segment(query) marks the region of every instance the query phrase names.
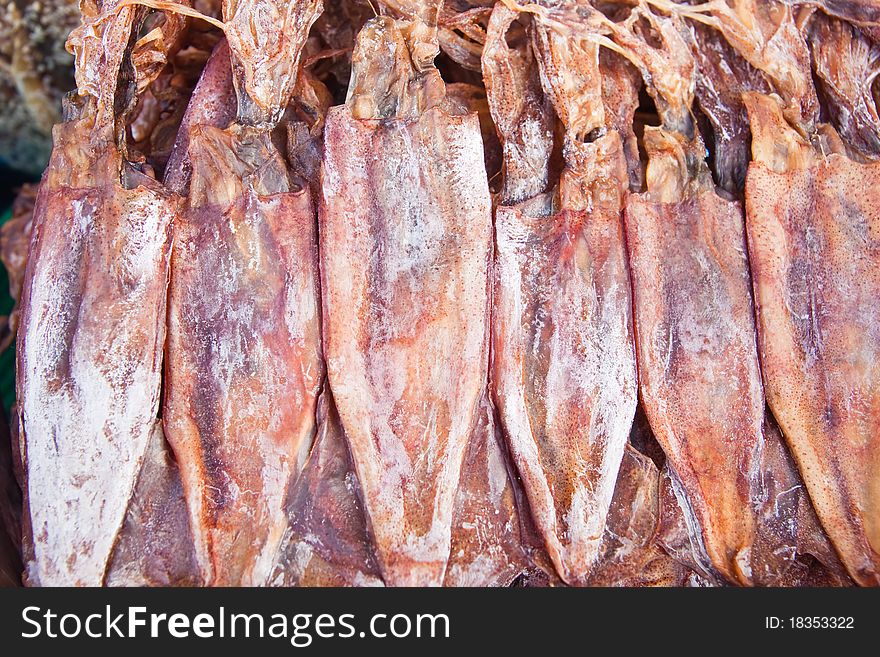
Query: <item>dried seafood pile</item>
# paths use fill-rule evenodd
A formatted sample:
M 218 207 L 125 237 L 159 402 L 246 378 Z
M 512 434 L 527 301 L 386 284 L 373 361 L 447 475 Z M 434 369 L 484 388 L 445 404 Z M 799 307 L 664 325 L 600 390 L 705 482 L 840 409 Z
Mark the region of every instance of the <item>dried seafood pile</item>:
M 22 491 L 25 580 L 29 585 L 643 585 L 840 586 L 880 584 L 880 163 L 877 73 L 880 67 L 880 5 L 866 1 L 541 1 L 421 0 L 246 0 L 181 4 L 164 0 L 110 0 L 82 4 L 82 25 L 70 35 L 78 88 L 68 99 L 36 201 L 3 235 L 3 255 L 20 290 L 15 466 Z M 6 524 L 19 523 L 12 485 Z

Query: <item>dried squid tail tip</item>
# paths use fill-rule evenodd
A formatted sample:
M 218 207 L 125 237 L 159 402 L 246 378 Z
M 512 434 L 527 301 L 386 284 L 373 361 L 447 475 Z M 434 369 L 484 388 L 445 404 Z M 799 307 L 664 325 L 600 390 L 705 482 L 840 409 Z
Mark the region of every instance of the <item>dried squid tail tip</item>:
M 812 54 L 817 86 L 822 92 L 828 106 L 840 106 L 838 110 L 830 113 L 830 119 L 853 149 L 873 160 L 880 157 L 880 118 L 874 92 L 875 81 L 880 73 L 880 44 L 864 34 L 857 28 L 841 20 L 818 12 L 810 21 L 807 33 Z

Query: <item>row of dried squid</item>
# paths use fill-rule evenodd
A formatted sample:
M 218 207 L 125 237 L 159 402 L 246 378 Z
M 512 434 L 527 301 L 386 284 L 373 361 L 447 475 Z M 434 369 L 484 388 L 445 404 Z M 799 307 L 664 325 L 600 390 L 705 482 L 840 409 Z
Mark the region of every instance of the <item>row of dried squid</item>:
M 70 36 L 79 90 L 69 97 L 28 226 L 31 233 L 18 313 L 17 476 L 22 485 L 25 580 L 30 585 L 200 584 L 205 585 L 877 585 L 880 581 L 880 233 L 879 4 L 863 1 L 662 0 L 497 2 L 382 0 L 375 7 L 350 0 L 245 0 L 187 5 L 160 0 L 84 2 L 82 25 Z

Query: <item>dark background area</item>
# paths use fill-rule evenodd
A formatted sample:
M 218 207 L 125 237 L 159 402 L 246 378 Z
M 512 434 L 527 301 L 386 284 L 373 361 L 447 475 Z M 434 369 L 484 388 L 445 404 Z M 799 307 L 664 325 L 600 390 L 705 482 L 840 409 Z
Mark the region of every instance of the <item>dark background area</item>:
M 19 187 L 23 184 L 33 180 L 0 164 L 0 225 L 4 224 L 11 216 L 11 205 Z M 15 361 L 14 343 L 0 355 L 0 400 L 8 418 L 10 410 L 15 398 Z M 13 301 L 9 295 L 9 283 L 6 269 L 0 264 L 0 315 L 8 315 L 13 307 Z
M 0 161 L 0 209 L 4 214 L 4 221 L 8 209 L 19 187 L 23 184 L 29 182 L 34 182 L 34 180 L 6 167 Z

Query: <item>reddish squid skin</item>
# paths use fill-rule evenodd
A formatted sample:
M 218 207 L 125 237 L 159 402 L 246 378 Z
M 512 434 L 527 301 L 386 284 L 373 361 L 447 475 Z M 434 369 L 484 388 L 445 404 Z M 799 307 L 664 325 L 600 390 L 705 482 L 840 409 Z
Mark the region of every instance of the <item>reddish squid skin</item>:
M 129 171 L 129 189 L 118 182 L 123 161 L 112 145 L 96 145 L 94 151 L 83 150 L 93 123 L 84 118 L 55 127 L 55 149 L 40 190 L 34 213 L 34 233 L 23 286 L 21 324 L 17 348 L 17 396 L 20 406 L 20 440 L 26 486 L 33 559 L 27 568 L 29 584 L 100 586 L 139 472 L 158 411 L 171 224 L 177 212 L 177 199 L 148 177 Z
M 490 198 L 477 115 L 456 116 L 434 107 L 415 119 L 357 120 L 346 107 L 331 108 L 326 125 L 320 213 L 323 331 L 330 386 L 351 451 L 383 577 L 387 585 L 441 585 L 449 556 L 453 510 L 464 454 L 475 423 L 478 403 L 487 382 L 489 269 L 492 250 Z
M 167 163 L 164 181 L 166 188 L 182 195 L 186 195 L 192 173 L 192 164 L 189 158 L 189 146 L 192 129 L 198 125 L 203 125 L 224 128 L 235 118 L 237 103 L 233 83 L 229 48 L 224 38 L 216 45 L 208 60 L 190 99 L 180 125 L 177 136 Z
M 700 529 L 700 538 L 713 567 L 731 582 L 752 585 L 751 550 L 757 525 L 751 505 L 752 491 L 758 477 L 765 407 L 759 366 L 742 213 L 738 204 L 723 200 L 708 188 L 673 203 L 652 202 L 647 195 L 630 195 L 625 214 L 633 287 L 633 300 L 638 354 L 640 394 L 650 425 L 686 495 L 689 510 Z
M 588 169 L 592 182 L 591 211 L 563 211 L 547 216 L 533 210 L 537 202 L 498 208 L 496 215 L 497 255 L 493 309 L 492 387 L 513 460 L 520 475 L 532 514 L 558 574 L 571 585 L 585 582 L 599 557 L 602 537 L 621 460 L 636 408 L 636 369 L 629 282 L 621 214 L 623 192 L 628 180 L 622 145 L 617 133 L 610 133 L 597 151 L 608 159 Z
M 166 435 L 178 460 L 203 580 L 212 585 L 263 585 L 271 573 L 287 522 L 284 506 L 290 481 L 299 471 L 311 445 L 316 428 L 315 409 L 324 373 L 320 342 L 315 213 L 307 190 L 260 195 L 248 188 L 224 202 L 212 201 L 183 213 L 176 227 L 169 301 L 164 414 Z
M 862 585 L 880 586 L 880 371 L 877 363 L 880 350 L 880 312 L 876 301 L 880 292 L 880 213 L 876 202 L 880 179 L 880 164 L 861 164 L 833 153 L 805 167 L 778 173 L 759 161 L 750 164 L 746 192 L 749 247 L 758 321 L 760 354 L 768 402 L 790 446 L 820 520 L 853 580 Z

